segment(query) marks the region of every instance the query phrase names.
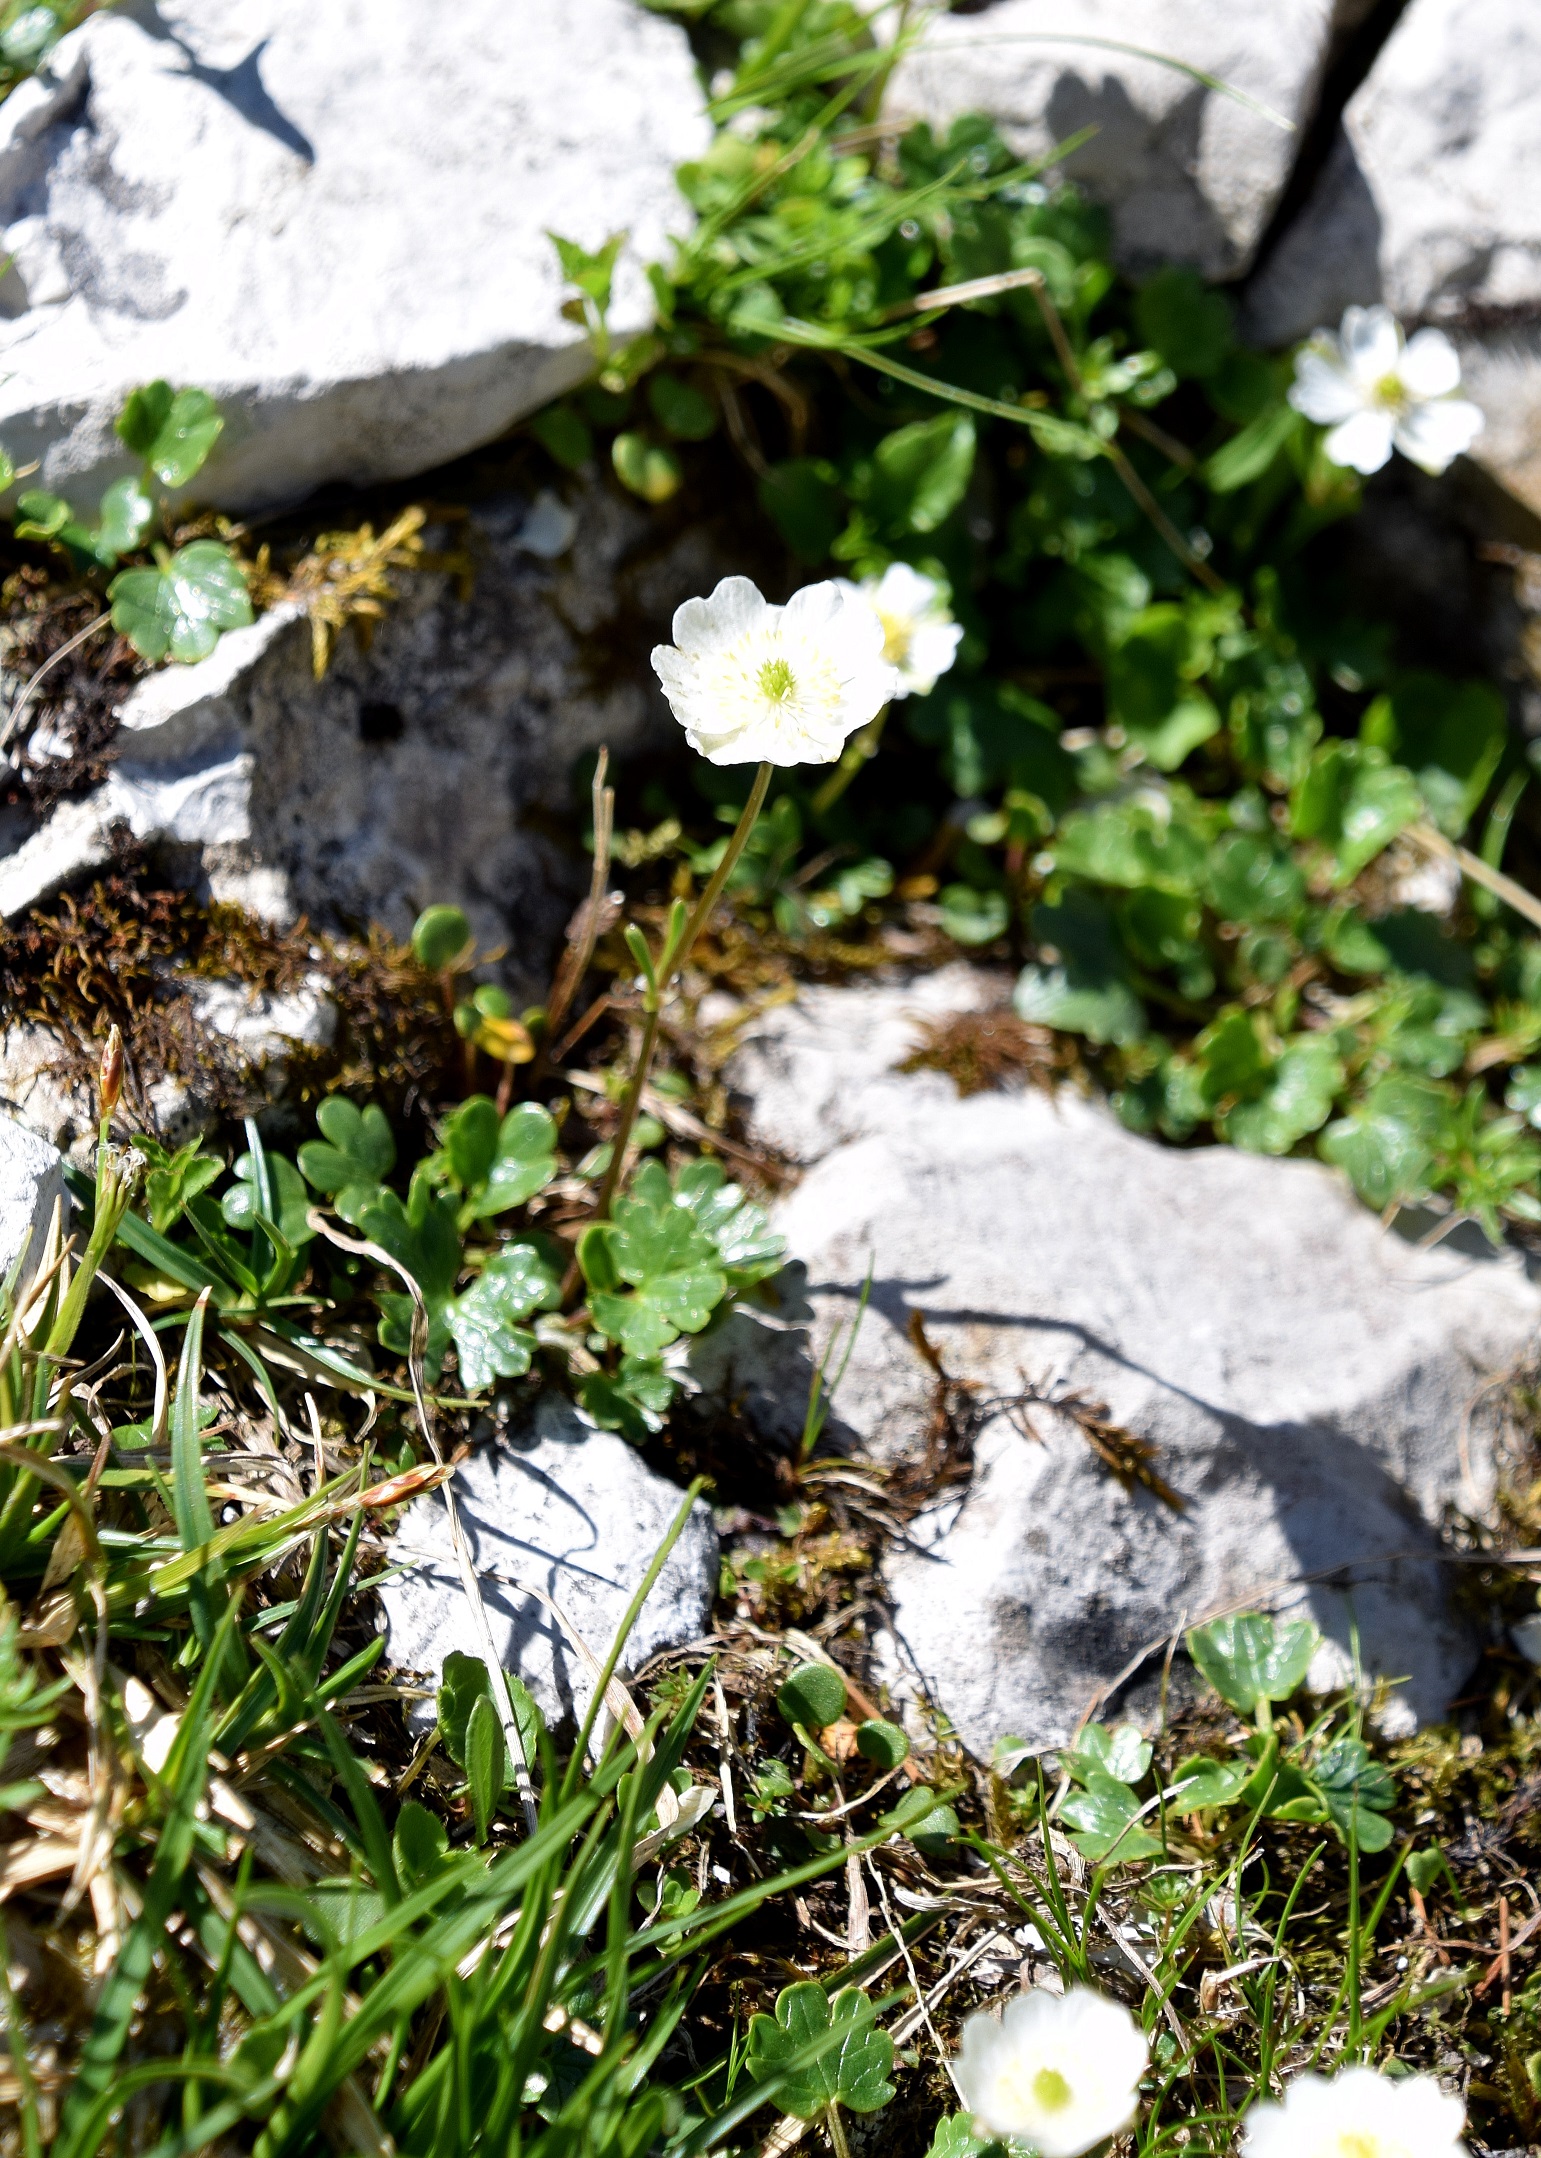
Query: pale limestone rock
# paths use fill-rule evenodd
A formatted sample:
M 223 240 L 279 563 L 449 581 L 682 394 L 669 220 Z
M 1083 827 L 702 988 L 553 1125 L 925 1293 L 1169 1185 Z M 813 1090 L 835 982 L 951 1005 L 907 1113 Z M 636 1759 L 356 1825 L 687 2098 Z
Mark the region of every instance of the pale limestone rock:
M 195 491 L 230 510 L 294 499 L 329 479 L 363 483 L 429 469 L 482 443 L 584 376 L 591 364 L 580 331 L 560 314 L 566 294 L 548 228 L 593 248 L 622 225 L 631 235 L 617 279 L 614 326 L 634 330 L 652 315 L 642 270 L 688 218 L 673 170 L 709 140 L 701 93 L 683 28 L 628 0 L 551 9 L 537 0 L 466 0 L 449 15 L 412 0 L 131 0 L 72 32 L 0 113 L 0 254 L 12 258 L 0 295 L 0 436 L 19 465 L 42 459 L 42 483 L 93 509 L 103 484 L 129 465 L 111 426 L 128 390 L 158 376 L 210 389 L 226 411 L 226 435 Z
M 69 1204 L 63 1181 L 63 1161 L 57 1149 L 9 1116 L 0 1115 L 0 1282 L 5 1281 L 19 1258 L 23 1259 L 17 1282 L 24 1285 L 36 1265 L 56 1206 L 62 1202 L 64 1226 L 68 1227 Z
M 1117 257 L 1137 273 L 1171 260 L 1191 263 L 1212 277 L 1234 276 L 1245 268 L 1290 174 L 1301 124 L 1310 114 L 1333 33 L 1334 8 L 1327 0 L 1000 0 L 966 16 L 940 16 L 896 71 L 887 95 L 888 111 L 923 116 L 939 129 L 958 115 L 979 111 L 994 117 L 1013 150 L 1035 160 L 1086 127 L 1095 137 L 1066 160 L 1064 170 L 1112 209 Z M 1132 46 L 1180 61 L 1245 95 L 1234 99 L 1173 67 L 1114 46 Z
M 1488 417 L 1473 457 L 1534 510 L 1541 510 L 1541 143 L 1534 117 L 1541 90 L 1541 16 L 1529 0 L 1488 0 L 1476 10 L 1461 0 L 1412 0 L 1344 114 L 1344 126 L 1311 197 L 1264 263 L 1248 294 L 1245 322 L 1251 336 L 1280 346 L 1338 321 L 1345 306 L 1383 300 L 1407 321 L 1447 324 L 1461 350 L 1467 389 Z
M 1392 1721 L 1437 1716 L 1468 1673 L 1477 1644 L 1449 1609 L 1438 1532 L 1448 1510 L 1481 1514 L 1494 1491 L 1494 1384 L 1531 1355 L 1541 1328 L 1541 1296 L 1515 1256 L 1415 1245 L 1382 1228 L 1335 1173 L 1314 1161 L 1265 1159 L 1222 1147 L 1172 1150 L 1125 1131 L 1106 1109 L 1067 1093 L 991 1093 L 960 1101 L 942 1074 L 892 1072 L 915 1033 L 905 1014 L 980 1003 L 990 985 L 960 968 L 904 988 L 805 989 L 794 1007 L 764 1015 L 731 1069 L 756 1139 L 791 1150 L 807 1167 L 776 1219 L 807 1274 L 817 1345 L 853 1316 L 870 1266 L 871 1299 L 834 1406 L 834 1435 L 884 1457 L 919 1453 L 933 1410 L 936 1383 L 907 1338 L 916 1311 L 951 1374 L 973 1390 L 980 1430 L 972 1485 L 924 1519 L 886 1566 L 894 1613 L 893 1676 L 928 1693 L 981 1756 L 1005 1733 L 1055 1744 L 1130 1661 L 1178 1627 L 1239 1604 L 1307 1607 L 1343 1660 L 1356 1625 L 1368 1670 L 1405 1680 Z M 1142 1487 L 1126 1494 L 1066 1412 L 1027 1397 L 1103 1402 L 1112 1421 L 1157 1447 L 1157 1468 L 1187 1503 L 1180 1514 Z M 783 1379 L 782 1437 L 801 1422 L 807 1360 Z
M 616 1435 L 587 1428 L 562 1396 L 543 1394 L 528 1426 L 478 1449 L 456 1469 L 454 1491 L 499 1655 L 530 1689 L 549 1719 L 584 1710 L 593 1679 L 564 1626 L 528 1588 L 555 1600 L 598 1663 L 604 1662 L 617 1627 L 682 1502 L 683 1493 L 657 1475 Z M 442 1498 L 430 1492 L 415 1500 L 403 1515 L 389 1555 L 404 1571 L 379 1589 L 392 1665 L 437 1683 L 450 1650 L 480 1656 L 482 1642 L 466 1600 Z M 623 1669 L 633 1672 L 658 1651 L 694 1640 L 707 1630 L 717 1577 L 717 1538 L 710 1511 L 698 1500 L 639 1617 L 624 1654 Z

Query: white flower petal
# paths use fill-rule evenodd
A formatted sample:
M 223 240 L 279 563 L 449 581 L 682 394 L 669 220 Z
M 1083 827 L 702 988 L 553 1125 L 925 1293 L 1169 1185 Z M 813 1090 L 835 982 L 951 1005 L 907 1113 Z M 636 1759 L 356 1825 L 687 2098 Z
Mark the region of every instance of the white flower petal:
M 1359 412 L 1336 427 L 1327 435 L 1324 446 L 1328 457 L 1336 464 L 1369 474 L 1379 470 L 1390 458 L 1393 441 L 1393 415 L 1385 409 L 1367 409 Z
M 676 611 L 671 628 L 676 645 L 685 653 L 702 653 L 720 648 L 760 624 L 773 611 L 751 580 L 739 575 L 721 580 L 708 598 L 694 598 L 683 603 Z
M 965 2022 L 956 2069 L 959 2091 L 985 2133 L 1021 2140 L 1043 2158 L 1077 2158 L 1129 2125 L 1138 2108 L 1138 2083 L 1148 2058 L 1146 2043 L 1126 2008 L 1084 1988 L 1060 1997 L 1039 1989 L 1010 2001 L 999 2021 L 986 2013 L 974 2014 Z
M 1363 407 L 1364 400 L 1358 387 L 1346 371 L 1335 348 L 1324 344 L 1312 343 L 1302 348 L 1296 357 L 1294 382 L 1288 394 L 1290 405 L 1317 424 L 1329 425 L 1345 420 Z
M 1454 346 L 1441 330 L 1430 327 L 1417 331 L 1408 342 L 1396 370 L 1410 397 L 1423 400 L 1446 396 L 1460 386 L 1461 363 Z
M 870 605 L 852 588 L 832 581 L 802 589 L 785 608 L 768 605 L 748 579 L 725 579 L 708 599 L 688 602 L 675 614 L 676 645 L 655 648 L 652 663 L 676 717 L 696 751 L 719 765 L 768 760 L 781 766 L 829 762 L 838 757 L 850 732 L 869 721 L 893 694 L 896 674 L 882 657 L 883 631 Z
M 1394 433 L 1395 444 L 1402 454 L 1431 474 L 1439 474 L 1468 449 L 1482 431 L 1485 417 L 1476 404 L 1457 398 L 1442 398 L 1416 405 L 1398 417 Z
M 923 621 L 915 626 L 903 663 L 898 667 L 900 696 L 925 695 L 933 688 L 942 674 L 950 670 L 963 634 L 962 626 L 952 621 Z
M 942 589 L 938 582 L 909 564 L 897 561 L 889 565 L 878 580 L 865 588 L 870 599 L 880 612 L 898 616 L 921 617 L 943 604 Z
M 1341 344 L 1347 366 L 1357 381 L 1370 388 L 1396 370 L 1402 348 L 1400 325 L 1391 310 L 1383 305 L 1368 308 L 1350 307 L 1344 313 L 1340 333 Z
M 1462 2158 L 1463 2102 L 1443 2092 L 1434 2078 L 1423 2075 L 1392 2079 L 1360 2065 L 1343 2071 L 1331 2079 L 1308 2073 L 1296 2077 L 1286 2089 L 1282 2103 L 1255 2105 L 1246 2117 L 1242 2158 L 1338 2158 L 1349 2147 L 1362 2158 Z

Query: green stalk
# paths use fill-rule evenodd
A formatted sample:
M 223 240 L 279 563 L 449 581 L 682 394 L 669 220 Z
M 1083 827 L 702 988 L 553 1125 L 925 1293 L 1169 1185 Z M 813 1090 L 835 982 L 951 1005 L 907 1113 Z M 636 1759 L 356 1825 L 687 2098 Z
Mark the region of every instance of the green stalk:
M 856 733 L 845 747 L 833 773 L 822 783 L 812 798 L 812 809 L 816 815 L 822 815 L 843 795 L 863 765 L 877 753 L 891 706 L 884 704 L 874 719 Z
M 744 849 L 765 800 L 773 769 L 771 762 L 761 763 L 749 796 L 723 856 L 696 905 L 681 927 L 671 927 L 657 962 L 644 976 L 644 1028 L 636 1065 L 625 1096 L 609 1162 L 596 1203 L 594 1219 L 601 1222 L 608 1218 L 640 1107 L 657 1042 L 663 1002 L 672 981 L 682 971 Z

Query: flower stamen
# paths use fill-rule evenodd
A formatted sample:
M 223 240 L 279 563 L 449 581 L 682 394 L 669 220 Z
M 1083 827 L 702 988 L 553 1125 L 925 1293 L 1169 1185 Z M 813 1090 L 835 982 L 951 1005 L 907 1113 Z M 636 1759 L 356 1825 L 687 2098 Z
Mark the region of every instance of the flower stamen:
M 772 702 L 785 702 L 793 693 L 795 682 L 790 664 L 783 657 L 771 657 L 762 664 L 759 677 L 762 693 Z

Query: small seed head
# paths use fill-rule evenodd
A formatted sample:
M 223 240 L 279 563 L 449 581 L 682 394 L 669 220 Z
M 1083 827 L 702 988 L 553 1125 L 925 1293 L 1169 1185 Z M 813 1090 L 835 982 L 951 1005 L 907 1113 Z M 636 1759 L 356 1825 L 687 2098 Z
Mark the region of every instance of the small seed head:
M 124 1073 L 124 1049 L 120 1028 L 115 1023 L 110 1029 L 102 1054 L 99 1081 L 100 1110 L 103 1118 L 110 1117 L 116 1109 L 121 1096 Z

